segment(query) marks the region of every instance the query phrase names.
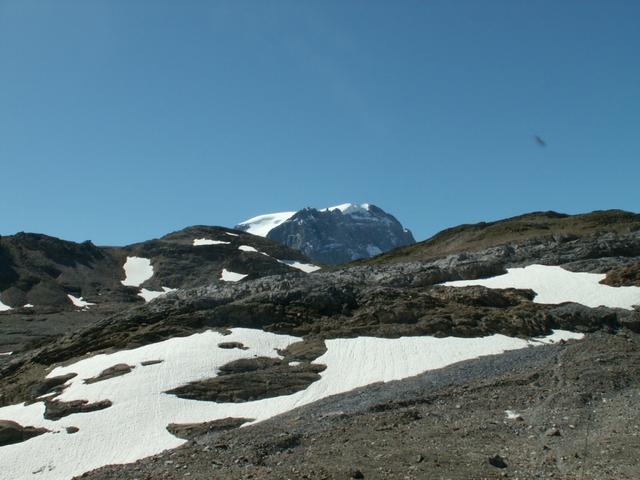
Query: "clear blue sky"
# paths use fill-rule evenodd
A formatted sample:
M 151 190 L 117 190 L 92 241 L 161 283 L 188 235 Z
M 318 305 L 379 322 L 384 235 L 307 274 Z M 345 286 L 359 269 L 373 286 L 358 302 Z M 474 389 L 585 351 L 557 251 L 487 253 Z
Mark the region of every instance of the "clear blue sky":
M 32 230 L 79 241 L 90 239 L 99 244 L 122 244 L 151 238 L 192 224 L 231 225 L 256 214 L 349 202 L 371 202 L 396 215 L 420 240 L 448 226 L 549 209 L 570 213 L 609 208 L 640 210 L 640 0 L 516 0 L 324 1 L 0 0 L 0 234 Z M 547 147 L 536 145 L 533 135 L 543 137 Z

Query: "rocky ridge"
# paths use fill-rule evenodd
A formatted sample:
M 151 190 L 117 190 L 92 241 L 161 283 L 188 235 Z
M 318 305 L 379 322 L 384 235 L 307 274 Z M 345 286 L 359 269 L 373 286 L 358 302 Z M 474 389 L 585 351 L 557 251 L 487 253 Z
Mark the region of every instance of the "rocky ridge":
M 530 239 L 565 242 L 584 237 L 611 234 L 626 234 L 640 231 L 640 214 L 619 210 L 605 210 L 575 215 L 569 215 L 551 211 L 530 213 L 498 221 L 456 226 L 442 231 L 428 239 L 384 254 L 371 259 L 366 259 L 356 262 L 362 264 L 404 262 L 427 259 L 456 253 L 478 251 L 497 246 L 505 246 L 515 243 L 517 244 Z
M 297 271 L 290 263 L 308 264 L 308 259 L 298 252 L 263 238 L 219 227 L 195 226 L 155 239 L 123 247 L 99 247 L 87 241 L 80 244 L 39 234 L 21 233 L 11 236 L 0 237 L 0 303 L 12 309 L 0 312 L 0 351 L 15 351 L 28 341 L 41 340 L 80 328 L 127 308 L 146 303 L 141 295 L 142 289 L 160 293 L 169 289 L 186 288 L 213 283 L 220 283 L 223 269 L 241 274 L 248 280 L 262 276 Z M 123 267 L 129 256 L 148 259 L 152 275 L 137 286 L 123 285 L 127 273 Z
M 154 275 L 139 286 L 161 291 L 162 285 L 171 288 L 187 288 L 218 280 L 223 267 L 246 274 L 251 278 L 290 271 L 292 269 L 275 259 L 307 261 L 300 253 L 261 238 L 217 227 L 193 226 L 160 238 L 122 247 L 99 247 L 88 241 L 79 244 L 40 234 L 20 233 L 13 236 L 0 237 L 0 300 L 9 307 L 23 308 L 26 303 L 37 309 L 73 309 L 74 305 L 67 295 L 72 295 L 95 304 L 112 302 L 141 303 L 142 299 L 137 296 L 138 291 L 122 284 L 126 276 L 123 266 L 127 257 L 141 257 L 150 259 Z M 238 249 L 242 244 L 267 254 L 261 257 Z M 212 243 L 193 244 L 196 239 L 208 240 Z

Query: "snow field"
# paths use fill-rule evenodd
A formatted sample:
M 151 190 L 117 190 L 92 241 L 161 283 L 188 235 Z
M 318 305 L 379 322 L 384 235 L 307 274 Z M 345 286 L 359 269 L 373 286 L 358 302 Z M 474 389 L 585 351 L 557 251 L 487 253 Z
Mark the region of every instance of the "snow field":
M 551 342 L 548 337 L 530 341 L 498 335 L 479 338 L 461 338 L 407 337 L 388 339 L 367 337 L 328 340 L 326 353 L 313 362 L 328 366 L 321 374 L 321 379 L 302 391 L 289 395 L 242 403 L 219 403 L 181 399 L 163 392 L 190 382 L 214 376 L 219 368 L 230 361 L 257 356 L 279 357 L 276 351 L 300 339 L 256 330 L 234 328 L 228 336 L 210 331 L 181 338 L 174 338 L 135 349 L 93 356 L 67 366 L 55 368 L 47 377 L 73 373 L 79 374 L 68 382 L 69 387 L 57 398 L 63 401 L 82 399 L 92 402 L 108 399 L 114 403 L 111 407 L 99 411 L 75 414 L 53 421 L 43 419 L 44 405 L 41 401 L 28 406 L 21 404 L 0 408 L 0 419 L 12 420 L 21 424 L 48 428 L 53 431 L 20 443 L 0 448 L 0 472 L 8 479 L 66 479 L 101 466 L 114 463 L 128 463 L 186 443 L 165 430 L 168 423 L 196 423 L 230 417 L 252 418 L 258 422 L 326 397 L 369 384 L 401 379 L 460 361 Z M 125 363 L 135 367 L 129 374 L 86 385 L 83 381 L 118 363 Z M 216 346 L 223 341 L 242 342 L 249 350 L 221 349 Z M 552 339 L 580 339 L 582 334 L 555 331 Z M 70 425 L 80 429 L 76 434 L 67 434 L 64 429 Z M 157 364 L 142 367 L 141 361 L 164 360 Z
M 605 306 L 615 308 L 632 309 L 633 305 L 640 304 L 640 287 L 613 287 L 599 283 L 607 275 L 578 272 L 570 272 L 558 266 L 550 266 L 534 264 L 523 268 L 509 268 L 505 274 L 485 279 L 453 281 L 444 283 L 443 285 L 457 287 L 477 285 L 498 289 L 505 288 L 532 289 L 537 293 L 534 302 L 545 304 L 557 304 L 565 302 L 573 302 L 582 304 L 589 307 Z

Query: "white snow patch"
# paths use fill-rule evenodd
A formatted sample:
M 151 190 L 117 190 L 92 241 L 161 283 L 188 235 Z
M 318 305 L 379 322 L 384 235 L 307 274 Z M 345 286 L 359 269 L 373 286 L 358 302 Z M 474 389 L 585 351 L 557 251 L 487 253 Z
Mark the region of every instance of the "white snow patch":
M 25 308 L 34 308 L 34 305 L 27 303 L 29 304 L 26 304 L 22 307 Z
M 605 306 L 615 308 L 632 309 L 633 305 L 640 304 L 640 287 L 613 287 L 599 283 L 607 275 L 601 274 L 570 272 L 558 266 L 548 266 L 535 264 L 522 268 L 513 268 L 507 269 L 508 273 L 486 279 L 453 281 L 444 283 L 444 285 L 458 287 L 476 285 L 499 289 L 506 288 L 533 289 L 536 293 L 535 302 L 546 304 L 557 304 L 565 302 L 573 302 L 582 304 L 589 307 Z
M 251 246 L 246 245 L 242 245 L 238 247 L 239 250 L 247 252 L 253 252 L 260 253 L 257 249 Z
M 510 420 L 515 420 L 521 418 L 522 418 L 520 414 L 515 411 L 511 410 L 505 410 L 506 418 Z
M 279 262 L 300 270 L 304 272 L 309 273 L 319 270 L 321 267 L 312 264 L 308 264 L 302 263 L 298 261 L 292 260 L 276 260 Z
M 121 283 L 126 286 L 131 286 L 138 287 L 147 280 L 151 278 L 154 272 L 149 259 L 140 257 L 134 257 L 127 257 L 126 261 L 123 267 L 125 272 L 125 279 Z
M 66 296 L 72 301 L 73 305 L 79 308 L 87 308 L 90 306 L 95 305 L 95 303 L 88 302 L 82 299 L 84 298 L 81 297 L 79 298 L 69 294 Z
M 168 423 L 197 423 L 229 417 L 246 417 L 261 421 L 334 394 L 342 393 L 368 384 L 401 379 L 465 360 L 539 344 L 500 335 L 477 338 L 402 337 L 397 339 L 387 339 L 367 337 L 328 340 L 326 353 L 313 363 L 327 365 L 320 379 L 302 391 L 289 395 L 242 403 L 220 403 L 182 399 L 164 392 L 193 381 L 211 377 L 223 365 L 231 361 L 258 356 L 281 358 L 276 351 L 302 339 L 256 330 L 233 328 L 228 336 L 210 331 L 185 337 L 178 337 L 134 349 L 93 356 L 51 371 L 47 377 L 77 373 L 59 398 L 61 402 L 82 399 L 92 402 L 108 399 L 114 404 L 105 410 L 77 414 L 54 421 L 44 419 L 44 403 L 38 402 L 30 405 L 20 404 L 0 408 L 0 418 L 15 421 L 21 424 L 45 427 L 53 431 L 24 442 L 3 447 L 0 457 L 0 469 L 7 478 L 30 478 L 31 473 L 44 467 L 38 479 L 65 479 L 107 464 L 128 463 L 186 443 L 165 430 Z M 122 376 L 86 385 L 83 380 L 97 375 L 105 369 L 119 363 L 135 365 L 150 359 L 163 359 L 152 368 L 137 368 Z M 237 341 L 246 346 L 248 350 L 216 348 L 220 341 Z M 553 332 L 564 338 L 582 338 L 581 334 L 566 332 Z M 62 430 L 71 424 L 80 428 L 76 434 L 68 435 Z M 125 436 L 122 432 L 123 425 L 128 428 Z
M 12 309 L 13 308 L 9 306 L 4 304 L 0 301 L 0 311 L 7 311 Z
M 248 274 L 242 274 L 234 272 L 228 270 L 223 268 L 222 272 L 221 273 L 220 280 L 225 281 L 235 282 L 239 281 L 248 276 Z
M 0 352 L 0 356 L 8 356 L 12 354 L 14 352 L 2 352 L 1 354 Z
M 230 236 L 238 237 L 239 235 L 234 233 L 228 232 L 223 232 Z
M 297 361 L 292 361 L 287 364 L 290 366 L 297 366 L 301 364 L 301 362 Z
M 198 238 L 200 239 L 195 239 L 193 240 L 193 244 L 194 246 L 215 245 L 226 244 L 230 244 L 230 242 L 214 240 L 203 238 Z
M 318 211 L 329 211 L 338 210 L 345 214 L 349 214 L 369 212 L 370 204 L 366 203 L 361 204 L 346 203 L 330 207 L 321 209 Z
M 281 212 L 261 215 L 253 217 L 238 224 L 237 226 L 246 227 L 245 231 L 251 234 L 264 237 L 273 229 L 293 216 L 297 212 L 293 211 L 291 212 Z
M 149 302 L 156 298 L 172 291 L 175 291 L 176 289 L 166 287 L 162 287 L 163 291 L 154 291 L 142 288 L 138 294 L 138 296 L 142 297 L 146 302 Z

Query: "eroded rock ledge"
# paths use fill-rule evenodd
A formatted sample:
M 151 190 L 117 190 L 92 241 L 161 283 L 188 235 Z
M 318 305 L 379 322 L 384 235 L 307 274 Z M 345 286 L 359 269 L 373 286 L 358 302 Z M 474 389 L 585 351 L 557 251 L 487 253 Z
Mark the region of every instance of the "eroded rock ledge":
M 237 428 L 248 422 L 253 421 L 253 419 L 245 418 L 229 417 L 208 422 L 183 424 L 176 424 L 172 423 L 167 426 L 167 430 L 172 434 L 179 438 L 190 440 L 207 435 L 219 433 Z
M 291 394 L 305 389 L 312 383 L 320 379 L 319 373 L 325 369 L 325 365 L 319 365 L 306 363 L 293 366 L 279 359 L 264 357 L 257 357 L 250 359 L 241 359 L 228 363 L 220 368 L 218 376 L 190 383 L 166 392 L 187 399 L 210 401 L 222 403 L 229 402 L 237 403 L 258 400 Z
M 56 400 L 45 400 L 45 409 L 44 418 L 50 420 L 58 420 L 66 416 L 77 413 L 86 413 L 104 409 L 109 407 L 113 404 L 109 399 L 91 403 L 86 400 L 75 400 L 67 402 Z
M 22 442 L 34 437 L 50 431 L 44 428 L 38 428 L 31 426 L 23 426 L 15 422 L 7 420 L 0 420 L 0 447 L 11 444 Z

